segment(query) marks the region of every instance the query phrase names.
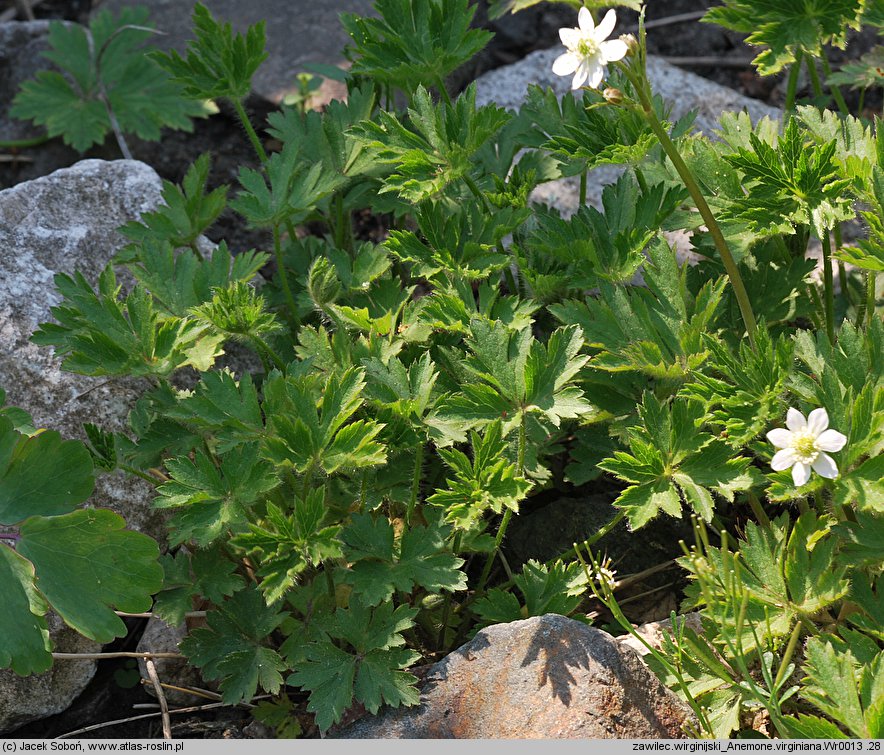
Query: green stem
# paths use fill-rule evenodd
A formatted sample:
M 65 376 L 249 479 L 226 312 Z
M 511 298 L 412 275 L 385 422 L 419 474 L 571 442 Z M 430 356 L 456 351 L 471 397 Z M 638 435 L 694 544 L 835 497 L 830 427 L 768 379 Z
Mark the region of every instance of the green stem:
M 826 322 L 826 330 L 830 343 L 834 343 L 835 339 L 834 304 L 834 293 L 833 272 L 831 256 L 831 243 L 828 228 L 823 235 L 822 241 L 824 272 L 824 298 Z
M 437 642 L 437 650 L 443 650 L 445 645 L 445 635 L 447 630 L 453 596 L 448 592 L 443 608 L 440 629 Z M 457 556 L 461 545 L 462 532 L 458 530 L 454 536 L 452 544 L 452 555 Z
M 352 252 L 353 250 L 353 237 L 350 213 L 345 209 L 343 199 L 343 194 L 339 191 L 335 196 L 334 206 L 335 208 L 335 231 L 336 245 L 340 248 Z
M 285 372 L 285 364 L 283 361 L 262 337 L 251 333 L 248 337 L 254 343 L 259 354 L 268 358 L 272 363 L 274 367 L 282 372 Z
M 406 516 L 406 524 L 412 525 L 413 516 L 419 496 L 422 473 L 423 469 L 424 451 L 424 444 L 420 443 L 415 450 L 415 462 L 410 499 L 408 505 Z
M 274 255 L 277 263 L 277 269 L 286 301 L 288 307 L 292 318 L 297 318 L 297 305 L 290 287 L 283 255 L 282 250 L 280 229 L 278 225 L 273 225 L 273 232 Z
M 437 77 L 437 87 L 439 90 L 441 96 L 446 104 L 449 108 L 453 105 L 450 97 L 447 91 L 444 81 L 441 77 Z
M 586 205 L 588 174 L 588 170 L 584 169 L 580 175 L 579 198 L 579 207 Z
M 332 569 L 328 564 L 324 569 L 328 593 L 334 605 L 336 605 L 336 591 Z
M 791 67 L 787 84 L 786 99 L 784 105 L 784 125 L 794 112 L 798 80 L 800 72 L 802 57 L 802 53 L 800 50 L 795 53 L 795 60 Z
M 486 213 L 491 214 L 492 210 L 486 196 L 485 196 L 472 177 L 464 173 L 463 178 L 464 182 L 476 198 L 481 202 Z
M 770 521 L 766 513 L 762 507 L 758 498 L 751 490 L 748 494 L 749 503 L 758 523 L 764 526 L 769 526 Z
M 25 139 L 15 140 L 0 140 L 0 149 L 24 149 L 39 146 L 50 141 L 51 137 L 47 135 L 42 135 L 42 136 Z
M 740 309 L 750 343 L 754 349 L 755 339 L 756 323 L 749 298 L 737 266 L 721 230 L 692 173 L 675 146 L 656 114 L 649 94 L 645 87 L 646 83 L 638 80 L 627 66 L 620 65 L 621 69 L 626 74 L 636 91 L 642 106 L 647 121 L 689 192 L 704 221 L 722 260 Z
M 876 301 L 876 277 L 877 273 L 874 271 L 868 271 L 866 278 L 866 290 L 865 309 L 866 327 L 871 328 L 875 317 Z
M 841 294 L 845 307 L 845 312 L 848 311 L 851 305 L 851 297 L 848 284 L 848 276 L 844 261 L 839 258 L 838 262 L 839 278 L 841 286 Z M 841 227 L 840 223 L 836 223 L 834 227 L 834 238 L 835 244 L 834 251 L 836 255 L 841 250 L 843 243 Z
M 832 69 L 825 53 L 821 58 L 822 67 L 827 79 L 827 83 L 840 112 L 845 116 L 850 115 L 850 111 L 840 89 L 837 85 L 828 82 L 832 75 Z
M 773 687 L 777 689 L 781 684 L 787 668 L 795 651 L 801 632 L 801 622 L 797 621 L 791 635 L 783 655 Z
M 233 105 L 237 115 L 261 163 L 264 164 L 268 161 L 268 156 L 241 102 L 237 99 L 230 99 Z
M 513 509 L 507 508 L 504 513 L 495 540 L 494 548 L 485 563 L 476 589 L 477 595 L 482 593 L 503 540 L 513 513 Z M 526 418 L 524 410 L 522 410 L 519 428 L 517 458 L 517 477 L 524 477 L 524 464 L 526 440 Z
M 556 561 L 565 561 L 578 555 L 580 549 L 584 549 L 588 550 L 593 545 L 612 531 L 626 517 L 626 513 L 624 509 L 620 509 L 614 517 L 597 532 L 592 536 L 581 543 L 576 545 L 560 554 L 546 564 L 550 566 Z
M 124 464 L 119 464 L 120 469 L 130 474 L 146 480 L 155 486 L 162 483 L 157 478 L 134 467 Z
M 811 83 L 815 96 L 821 99 L 825 97 L 815 60 L 812 57 L 808 56 L 807 61 L 807 67 Z

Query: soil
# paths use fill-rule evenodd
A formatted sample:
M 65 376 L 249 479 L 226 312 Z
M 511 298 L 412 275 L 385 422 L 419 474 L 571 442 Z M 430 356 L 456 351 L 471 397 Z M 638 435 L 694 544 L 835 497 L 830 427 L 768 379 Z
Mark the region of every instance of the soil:
M 783 81 L 776 77 L 761 80 L 748 62 L 754 55 L 739 36 L 692 19 L 663 26 L 648 35 L 649 52 L 666 56 L 693 57 L 689 70 L 774 105 L 783 104 Z M 231 111 L 223 110 L 209 119 L 196 122 L 193 133 L 168 132 L 160 142 L 130 141 L 133 156 L 151 165 L 164 179 L 180 183 L 189 164 L 206 151 L 213 156 L 210 188 L 225 183 L 235 186 L 239 167 L 258 167 L 252 148 Z M 129 718 L 149 711 L 133 710 L 132 706 L 156 703 L 140 685 L 127 686 L 133 679 L 131 664 L 124 661 L 102 661 L 93 682 L 68 711 L 16 730 L 16 737 L 55 737 L 100 722 Z M 544 5 L 489 23 L 484 0 L 477 15 L 477 22 L 495 30 L 495 38 L 484 52 L 452 77 L 451 86 L 455 91 L 486 71 L 515 62 L 532 51 L 558 45 L 558 28 L 574 25 L 573 9 L 564 6 Z M 221 708 L 173 718 L 173 736 L 183 738 L 237 738 L 268 735 L 268 730 L 253 724 L 245 708 Z M 572 491 L 562 504 L 547 500 L 530 501 L 524 513 L 543 512 L 546 534 L 560 532 L 563 548 L 545 541 L 540 547 L 544 552 L 515 553 L 515 562 L 565 549 L 580 535 L 574 524 L 575 498 L 590 499 L 598 490 Z M 82 156 L 55 142 L 18 152 L 23 162 L 0 162 L 0 189 L 74 163 Z M 674 584 L 671 570 L 632 587 L 634 594 L 652 590 L 651 599 L 637 599 L 628 613 L 635 622 L 666 618 L 682 585 Z M 227 211 L 208 234 L 215 241 L 224 238 L 234 251 L 269 247 L 269 235 L 246 228 L 241 219 Z M 77 736 L 101 738 L 157 738 L 161 736 L 158 716 L 83 732 Z M 92 0 L 45 0 L 34 9 L 36 17 L 86 22 Z M 660 0 L 650 3 L 646 19 L 650 22 L 707 9 L 712 3 L 707 0 Z M 681 554 L 676 541 L 690 532 L 667 531 L 650 550 L 659 562 Z M 246 105 L 255 123 L 263 123 L 276 106 L 255 96 Z M 134 650 L 145 622 L 132 620 L 129 635 L 109 649 Z M 859 56 L 874 44 L 874 37 L 855 38 L 847 49 L 851 59 Z M 367 236 L 384 237 L 377 218 L 363 216 L 357 220 Z M 105 146 L 90 151 L 84 157 L 119 158 L 116 146 L 109 140 Z M 636 24 L 636 14 L 621 13 L 619 29 Z M 880 110 L 880 100 L 869 99 L 866 106 Z M 12 0 L 0 0 L 0 12 L 12 6 Z M 518 551 L 518 538 L 514 534 L 510 548 Z M 552 525 L 558 507 L 563 520 Z

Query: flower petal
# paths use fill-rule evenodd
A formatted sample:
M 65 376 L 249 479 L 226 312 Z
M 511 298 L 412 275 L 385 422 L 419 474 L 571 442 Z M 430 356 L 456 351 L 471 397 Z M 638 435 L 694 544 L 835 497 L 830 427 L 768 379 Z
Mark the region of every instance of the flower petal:
M 625 42 L 619 39 L 602 42 L 600 46 L 601 54 L 606 62 L 613 62 L 618 61 L 625 57 L 628 52 L 628 48 Z
M 829 422 L 827 412 L 825 408 L 817 408 L 810 412 L 807 419 L 807 428 L 815 436 L 820 435 L 828 426 Z
M 593 20 L 591 12 L 585 6 L 580 8 L 578 15 L 578 23 L 580 30 L 586 33 L 593 33 L 595 29 L 595 24 Z
M 572 82 L 572 90 L 579 89 L 585 82 L 589 74 L 588 68 L 585 61 L 581 60 L 579 65 L 576 70 L 574 78 Z
M 799 411 L 790 407 L 787 412 L 786 424 L 788 429 L 794 432 L 798 432 L 804 430 L 807 424 L 804 415 Z
M 783 428 L 776 428 L 766 434 L 767 439 L 777 448 L 787 448 L 791 446 L 793 438 L 793 433 L 790 431 Z
M 587 67 L 589 71 L 589 77 L 588 86 L 595 89 L 599 87 L 605 75 L 605 66 L 595 60 L 593 60 Z
M 815 471 L 823 477 L 830 479 L 835 479 L 838 475 L 838 469 L 833 459 L 825 453 L 820 453 L 812 465 L 814 471 Z
M 792 469 L 792 473 L 793 481 L 796 487 L 799 487 L 803 485 L 809 480 L 810 474 L 810 466 L 799 462 L 794 465 Z
M 563 45 L 570 50 L 575 49 L 581 40 L 583 36 L 579 30 L 575 28 L 561 28 L 559 31 L 560 38 Z
M 596 40 L 600 42 L 608 38 L 612 32 L 616 24 L 616 14 L 614 9 L 610 9 L 596 28 L 594 34 Z
M 817 448 L 823 451 L 836 452 L 841 450 L 847 442 L 846 436 L 835 430 L 831 429 L 827 429 L 820 434 L 816 440 L 816 444 Z
M 778 451 L 771 460 L 771 466 L 774 471 L 782 471 L 798 463 L 798 461 L 795 450 L 792 448 L 785 448 L 785 449 Z
M 562 76 L 567 76 L 575 72 L 580 64 L 581 59 L 572 53 L 566 52 L 558 57 L 553 63 L 552 70 L 555 75 Z

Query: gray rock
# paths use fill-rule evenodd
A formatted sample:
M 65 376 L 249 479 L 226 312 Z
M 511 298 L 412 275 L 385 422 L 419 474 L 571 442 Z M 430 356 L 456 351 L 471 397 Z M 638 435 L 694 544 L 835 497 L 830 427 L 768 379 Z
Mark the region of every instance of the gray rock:
M 151 168 L 139 162 L 87 160 L 39 179 L 0 192 L 0 384 L 7 392 L 7 403 L 29 411 L 37 426 L 59 431 L 66 438 L 84 438 L 83 422 L 92 422 L 109 431 L 125 430 L 128 411 L 148 385 L 145 381 L 95 378 L 63 372 L 52 349 L 37 346 L 28 340 L 40 323 L 51 320 L 50 308 L 61 302 L 53 281 L 55 273 L 81 271 L 92 283 L 125 241 L 115 228 L 160 205 L 161 180 Z M 151 509 L 152 489 L 147 482 L 118 473 L 99 477 L 89 504 L 112 509 L 123 516 L 131 528 L 162 539 L 162 515 Z
M 672 634 L 672 620 L 668 618 L 662 620 L 645 623 L 636 628 L 636 632 L 655 650 L 660 650 L 663 645 L 663 634 Z M 676 617 L 677 621 L 702 636 L 703 630 L 700 612 L 691 612 Z M 633 648 L 643 657 L 649 654 L 650 650 L 642 641 L 630 634 L 617 638 L 621 645 Z
M 230 22 L 235 31 L 244 32 L 249 25 L 266 20 L 268 59 L 262 64 L 253 80 L 253 90 L 267 99 L 278 103 L 287 94 L 298 91 L 295 78 L 306 63 L 342 64 L 345 60 L 341 52 L 349 39 L 339 21 L 339 14 L 346 11 L 360 15 L 373 15 L 371 0 L 255 0 L 246 4 L 235 0 L 203 0 L 205 4 L 216 18 Z M 183 53 L 191 34 L 191 15 L 195 0 L 153 0 L 150 4 L 151 20 L 165 35 L 154 41 L 163 49 L 173 48 Z M 144 4 L 143 0 L 108 0 L 95 9 L 116 12 L 123 7 Z M 319 99 L 327 101 L 333 96 L 340 96 L 342 90 L 327 82 L 329 91 L 319 95 Z
M 189 629 L 183 624 L 177 627 L 171 626 L 158 618 L 154 617 L 149 620 L 137 647 L 137 653 L 180 653 L 179 644 L 186 636 Z M 207 687 L 198 670 L 184 659 L 159 658 L 154 661 L 158 677 L 161 682 L 184 688 L 193 687 L 203 688 Z M 165 688 L 164 695 L 169 704 L 180 705 L 194 705 L 206 699 L 197 695 Z M 144 659 L 139 659 L 138 663 L 142 678 L 149 681 L 150 677 L 147 671 Z M 155 694 L 153 686 L 149 684 L 144 687 L 151 694 Z
M 13 99 L 18 92 L 22 83 L 30 79 L 40 70 L 55 66 L 40 54 L 49 49 L 48 40 L 49 21 L 25 21 L 0 23 L 0 141 L 24 140 L 39 137 L 44 133 L 42 128 L 32 125 L 30 121 L 17 120 L 10 117 L 9 112 Z
M 364 718 L 328 736 L 335 738 L 509 738 L 513 739 L 630 738 L 682 738 L 684 727 L 693 723 L 693 713 L 658 681 L 632 649 L 624 648 L 611 635 L 562 616 L 551 614 L 485 628 L 469 642 L 431 667 L 424 678 L 420 705 L 409 708 L 383 708 L 377 716 Z
M 66 709 L 86 687 L 93 677 L 97 667 L 93 660 L 59 660 L 45 673 L 21 677 L 8 670 L 0 671 L 0 734 L 6 733 L 26 724 L 58 713 Z M 82 636 L 66 626 L 57 614 L 49 612 L 47 619 L 49 630 L 55 644 L 55 651 L 67 653 L 94 653 L 100 651 L 100 645 Z
M 757 100 L 746 97 L 731 89 L 676 67 L 653 55 L 649 55 L 647 61 L 648 77 L 654 89 L 672 108 L 672 119 L 680 118 L 692 110 L 698 110 L 695 125 L 702 133 L 710 134 L 717 126 L 721 113 L 727 110 L 739 111 L 745 109 L 754 122 L 765 116 L 776 119 L 781 118 L 781 111 Z M 477 104 L 494 103 L 501 107 L 518 109 L 524 101 L 529 84 L 552 88 L 559 96 L 570 90 L 571 77 L 560 77 L 552 74 L 552 63 L 563 50 L 558 47 L 532 53 L 519 62 L 488 72 L 477 79 Z M 557 208 L 565 215 L 573 213 L 578 206 L 579 179 L 575 177 L 547 183 L 537 188 L 532 196 L 535 201 L 542 202 Z M 617 166 L 603 166 L 593 172 L 588 184 L 587 202 L 601 208 L 601 195 L 604 185 L 615 181 L 623 170 Z

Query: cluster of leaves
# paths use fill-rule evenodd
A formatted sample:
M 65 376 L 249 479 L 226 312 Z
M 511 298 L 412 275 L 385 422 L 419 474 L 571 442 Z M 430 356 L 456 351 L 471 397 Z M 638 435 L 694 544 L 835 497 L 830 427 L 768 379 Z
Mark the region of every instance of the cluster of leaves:
M 49 137 L 62 136 L 65 143 L 82 152 L 94 145 L 102 143 L 110 131 L 134 134 L 145 140 L 158 140 L 164 127 L 192 131 L 191 118 L 207 115 L 206 107 L 173 82 L 160 67 L 145 55 L 141 47 L 152 35 L 153 31 L 148 25 L 148 11 L 141 6 L 123 9 L 115 19 L 107 10 L 98 13 L 88 27 L 52 21 L 49 31 L 49 50 L 42 54 L 61 70 L 41 70 L 33 80 L 26 82 L 15 98 L 10 113 L 14 117 L 31 120 L 45 127 Z
M 682 629 L 657 656 L 660 674 L 695 706 L 705 734 L 728 736 L 753 706 L 763 705 L 781 736 L 881 735 L 880 533 L 884 519 L 884 330 L 872 304 L 847 302 L 833 339 L 813 325 L 822 318 L 805 253 L 811 236 L 827 234 L 863 201 L 869 237 L 837 253 L 874 277 L 882 256 L 884 137 L 858 120 L 802 108 L 786 127 L 727 115 L 717 140 L 691 133 L 689 120 L 667 127 L 722 222 L 761 325 L 753 345 L 744 340 L 736 302 L 711 240 L 645 117 L 586 92 L 559 100 L 536 89 L 520 114 L 477 104 L 475 86 L 452 99 L 444 89 L 444 76 L 480 49 L 487 35 L 467 30 L 473 12 L 464 0 L 379 0 L 377 19 L 344 18 L 352 40 L 348 101 L 315 113 L 287 107 L 270 117 L 269 131 L 282 145 L 269 157 L 252 129 L 262 167 L 242 170 L 231 206 L 248 224 L 271 230 L 276 268 L 258 276 L 269 255 L 218 248 L 205 255 L 198 239 L 228 204 L 228 187 L 208 190 L 208 157 L 194 163 L 180 187 L 164 185 L 165 205 L 122 230 L 131 242 L 114 262 L 137 280 L 125 294 L 111 265 L 94 285 L 80 274 L 57 278 L 63 301 L 32 338 L 63 355 L 65 369 L 91 375 L 150 377 L 152 385 L 132 409 L 129 434 L 89 431 L 97 466 L 162 477 L 154 505 L 169 512 L 168 553 L 153 567 L 140 555 L 129 593 L 120 589 L 98 602 L 142 611 L 145 593 L 156 593 L 154 612 L 176 624 L 196 601 L 207 609 L 206 625 L 191 632 L 181 649 L 230 703 L 251 699 L 260 689 L 277 697 L 257 714 L 288 734 L 286 686 L 303 689 L 321 730 L 336 724 L 351 706 L 414 705 L 419 697 L 411 667 L 429 651 L 445 650 L 486 624 L 557 612 L 586 621 L 588 592 L 599 580 L 568 552 L 553 561 L 496 566 L 509 523 L 537 492 L 549 494 L 605 474 L 618 514 L 636 533 L 659 517 L 694 517 L 700 544 L 681 561 L 694 583 L 687 601 L 704 615 L 705 637 Z M 45 598 L 74 626 L 102 639 L 112 633 L 83 582 L 65 597 L 51 591 L 61 562 L 45 549 L 47 527 L 60 527 L 91 489 L 91 469 L 52 432 L 28 436 L 26 417 L 0 411 L 0 524 L 18 527 L 16 548 L 0 545 L 23 627 L 0 642 L 0 664 L 26 671 L 46 663 Z M 238 36 L 197 3 L 196 36 L 185 55 L 156 56 L 186 93 L 240 102 L 263 55 L 263 26 Z M 789 471 L 770 472 L 773 450 L 764 435 L 792 408 L 822 407 L 848 442 L 837 458 L 840 477 L 795 487 Z M 601 208 L 582 207 L 570 218 L 527 201 L 537 183 L 603 163 L 622 164 L 627 172 L 603 193 Z M 26 458 L 63 457 L 89 479 L 52 498 Z M 354 238 L 350 215 L 366 208 L 393 226 L 383 244 Z M 781 23 L 760 39 L 779 55 L 817 52 L 811 43 L 777 41 L 790 29 Z M 664 231 L 688 230 L 700 264 L 681 264 Z M 232 340 L 255 352 L 261 369 L 218 363 Z M 90 510 L 83 531 L 112 525 Z M 735 24 L 753 1 L 726 6 Z M 321 237 L 299 238 L 296 227 L 309 221 Z M 799 653 L 798 640 L 809 626 L 816 634 Z M 409 106 L 397 110 L 392 90 L 400 90 Z M 505 2 L 495 8 L 517 10 L 532 2 Z

